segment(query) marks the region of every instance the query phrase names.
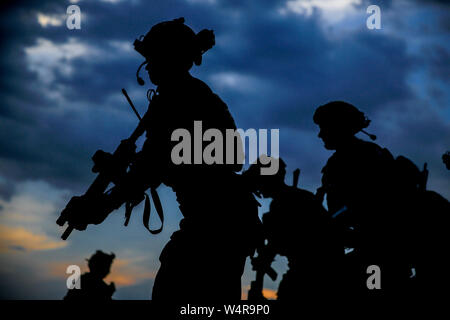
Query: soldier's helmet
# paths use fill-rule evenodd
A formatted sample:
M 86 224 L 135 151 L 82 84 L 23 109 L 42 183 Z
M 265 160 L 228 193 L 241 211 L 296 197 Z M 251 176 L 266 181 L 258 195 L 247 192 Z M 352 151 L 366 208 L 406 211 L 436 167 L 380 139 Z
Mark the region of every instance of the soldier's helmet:
M 317 108 L 314 114 L 313 118 L 314 122 L 320 126 L 327 127 L 331 127 L 335 128 L 337 127 L 346 128 L 350 130 L 355 134 L 365 128 L 367 128 L 370 122 L 367 118 L 363 112 L 359 111 L 356 107 L 349 103 L 341 101 L 332 101 Z
M 179 68 L 184 68 L 188 70 L 192 67 L 193 63 L 200 65 L 202 61 L 202 55 L 215 45 L 215 37 L 212 30 L 203 29 L 197 34 L 188 26 L 184 22 L 184 17 L 155 24 L 146 35 L 135 40 L 134 45 L 134 49 L 142 55 L 146 60 L 141 65 L 138 70 L 146 63 L 157 61 L 167 61 Z M 141 84 L 141 81 L 137 81 Z
M 94 273 L 104 277 L 109 273 L 111 265 L 115 257 L 115 253 L 107 254 L 100 250 L 97 250 L 89 259 L 87 259 L 89 268 L 91 273 Z
M 364 113 L 359 110 L 352 104 L 342 101 L 332 101 L 317 108 L 313 117 L 313 121 L 322 129 L 335 132 L 344 132 L 350 135 L 354 135 L 359 132 L 361 132 L 369 136 L 370 139 L 375 140 L 377 136 L 367 133 L 364 129 L 368 127 L 371 121 L 366 117 Z
M 278 189 L 280 185 L 284 183 L 286 172 L 286 164 L 283 159 L 279 158 L 277 159 L 263 155 L 244 172 L 243 175 L 249 188 L 258 195 L 262 194 L 264 197 L 271 196 L 270 194 L 273 189 Z M 261 168 L 268 167 L 270 166 L 270 161 L 279 161 L 278 167 L 278 171 L 273 175 L 265 175 L 261 174 Z

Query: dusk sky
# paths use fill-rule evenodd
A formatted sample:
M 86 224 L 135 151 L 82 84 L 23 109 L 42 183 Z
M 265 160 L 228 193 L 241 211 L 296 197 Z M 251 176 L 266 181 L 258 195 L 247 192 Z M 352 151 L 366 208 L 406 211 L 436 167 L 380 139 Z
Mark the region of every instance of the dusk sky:
M 205 82 L 226 102 L 240 129 L 280 129 L 280 155 L 288 165 L 286 183 L 291 183 L 293 169 L 301 168 L 300 186 L 313 192 L 320 186 L 321 170 L 332 153 L 324 148 L 312 119 L 316 107 L 332 100 L 343 100 L 354 104 L 373 121 L 367 131 L 376 135 L 378 144 L 389 149 L 394 156 L 405 155 L 421 168 L 426 161 L 430 170 L 428 188 L 450 199 L 450 173 L 442 162 L 442 154 L 450 149 L 450 1 L 412 0 L 380 1 L 350 0 L 119 0 L 41 1 L 2 1 L 0 19 L 2 41 L 0 51 L 0 299 L 61 299 L 66 293 L 66 267 L 75 263 L 87 271 L 86 259 L 98 249 L 117 254 L 108 281 L 115 281 L 117 289 L 114 299 L 149 299 L 155 275 L 159 266 L 159 254 L 182 217 L 172 190 L 163 186 L 158 189 L 166 215 L 165 231 L 154 237 L 142 225 L 142 206 L 135 208 L 129 227 L 123 227 L 124 209 L 116 210 L 102 225 L 88 227 L 84 232 L 74 231 L 67 241 L 59 239 L 63 229 L 54 223 L 70 197 L 83 194 L 94 179 L 91 157 L 98 148 L 110 152 L 137 127 L 137 119 L 120 91 L 125 87 L 141 115 L 147 110 L 146 92 L 152 85 L 145 74 L 146 86 L 137 85 L 135 71 L 144 58 L 133 50 L 133 41 L 159 22 L 184 16 L 187 25 L 197 32 L 205 28 L 214 30 L 217 44 L 204 55 L 202 66 L 192 68 L 191 73 Z M 68 30 L 66 8 L 73 3 L 81 8 L 81 30 Z M 372 3 L 381 7 L 381 29 L 367 29 L 367 9 Z M 247 292 L 249 283 L 255 276 L 248 265 L 243 278 L 243 292 Z M 266 296 L 273 297 L 278 284 L 266 277 Z M 286 259 L 277 256 L 274 266 L 281 275 L 286 269 Z M 262 201 L 261 214 L 268 210 L 268 201 Z

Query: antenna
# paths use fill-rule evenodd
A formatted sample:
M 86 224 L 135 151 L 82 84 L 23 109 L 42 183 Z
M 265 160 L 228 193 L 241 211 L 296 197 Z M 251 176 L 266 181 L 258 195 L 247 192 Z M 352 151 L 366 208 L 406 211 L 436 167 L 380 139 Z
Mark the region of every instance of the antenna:
M 138 118 L 140 121 L 141 119 L 141 117 L 136 109 L 133 104 L 127 93 L 127 91 L 123 88 L 122 87 L 122 92 L 126 98 L 132 109 Z
M 373 140 L 373 141 L 377 139 L 377 136 L 369 133 L 362 129 L 361 132 L 365 134 L 372 140 Z
M 293 175 L 293 187 L 297 187 L 299 179 L 300 171 L 300 169 L 298 168 L 294 170 Z

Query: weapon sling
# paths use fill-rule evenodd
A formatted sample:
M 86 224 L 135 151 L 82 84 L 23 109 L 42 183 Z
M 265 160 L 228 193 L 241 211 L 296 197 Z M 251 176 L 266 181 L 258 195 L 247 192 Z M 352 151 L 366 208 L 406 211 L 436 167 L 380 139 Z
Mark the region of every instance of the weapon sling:
M 143 218 L 143 224 L 146 229 L 152 234 L 158 234 L 162 231 L 164 223 L 164 214 L 160 199 L 158 194 L 155 188 L 150 188 L 150 192 L 153 202 L 156 211 L 160 220 L 161 224 L 159 228 L 154 230 L 150 229 L 149 225 L 151 209 L 150 199 L 147 193 L 144 193 L 145 201 L 144 205 Z M 125 220 L 124 225 L 127 226 L 129 222 L 134 205 L 129 202 L 125 204 L 126 211 L 125 209 Z

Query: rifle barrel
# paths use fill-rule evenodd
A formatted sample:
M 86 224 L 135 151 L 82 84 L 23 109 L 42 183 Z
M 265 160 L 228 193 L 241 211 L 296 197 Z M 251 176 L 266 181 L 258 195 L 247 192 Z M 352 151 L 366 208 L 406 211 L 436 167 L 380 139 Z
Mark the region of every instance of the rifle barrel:
M 73 226 L 69 225 L 68 226 L 64 232 L 61 237 L 62 240 L 66 240 L 69 236 L 73 230 L 74 229 Z

